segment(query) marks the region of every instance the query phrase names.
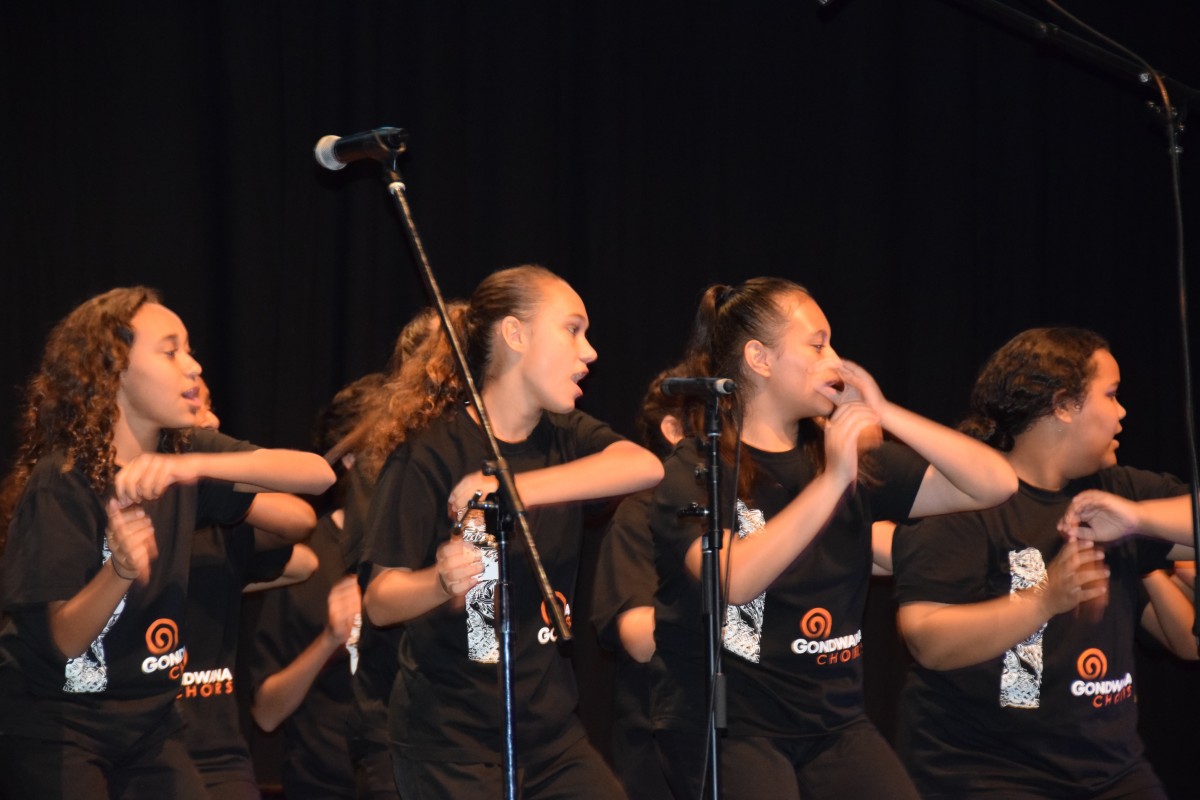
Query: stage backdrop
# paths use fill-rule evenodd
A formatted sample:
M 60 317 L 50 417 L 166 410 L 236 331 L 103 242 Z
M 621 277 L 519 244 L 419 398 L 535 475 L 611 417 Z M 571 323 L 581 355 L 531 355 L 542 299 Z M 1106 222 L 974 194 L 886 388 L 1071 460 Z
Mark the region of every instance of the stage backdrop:
M 1178 311 L 1166 142 L 1145 104 L 1155 97 L 1131 79 L 1096 68 L 994 22 L 968 0 L 842 0 L 823 10 L 809 0 L 538 2 L 252 2 L 100 4 L 78 2 L 8 3 L 0 14 L 0 252 L 4 302 L 0 356 L 0 456 L 12 457 L 17 388 L 34 367 L 49 326 L 84 298 L 118 284 L 158 286 L 188 326 L 227 431 L 262 444 L 305 447 L 317 409 L 345 382 L 383 366 L 399 327 L 426 299 L 375 164 L 361 163 L 334 174 L 315 165 L 310 152 L 318 137 L 396 124 L 412 133 L 404 166 L 412 206 L 445 292 L 464 296 L 488 271 L 524 262 L 541 262 L 570 280 L 588 304 L 598 358 L 580 405 L 628 433 L 646 380 L 677 357 L 702 287 L 763 274 L 783 275 L 809 286 L 829 315 L 837 350 L 871 370 L 891 398 L 942 421 L 955 422 L 983 357 L 1021 328 L 1048 323 L 1082 324 L 1109 336 L 1123 372 L 1122 401 L 1129 410 L 1120 452 L 1123 462 L 1185 474 Z M 1077 12 L 1183 82 L 1200 86 L 1200 9 L 1179 0 L 1067 2 Z M 1154 709 L 1142 706 L 1152 729 L 1197 706 L 1194 672 Z M 1193 250 L 1199 247 L 1200 169 L 1190 151 L 1184 155 L 1185 216 Z M 1150 746 L 1164 775 L 1186 756 L 1180 743 L 1160 735 Z M 1049 18 L 1042 3 L 1013 3 Z

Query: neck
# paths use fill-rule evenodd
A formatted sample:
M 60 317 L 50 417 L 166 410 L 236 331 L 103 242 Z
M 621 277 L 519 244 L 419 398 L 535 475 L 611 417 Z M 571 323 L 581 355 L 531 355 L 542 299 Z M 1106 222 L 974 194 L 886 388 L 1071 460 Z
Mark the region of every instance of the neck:
M 1012 450 L 1005 455 L 1020 480 L 1038 488 L 1054 491 L 1064 488 L 1069 479 L 1063 464 L 1063 453 L 1057 438 L 1042 430 L 1036 428 L 1017 437 Z
M 158 428 L 142 430 L 137 430 L 129 424 L 128 417 L 120 410 L 114 427 L 113 442 L 116 453 L 115 457 L 118 464 L 127 464 L 134 458 L 143 453 L 156 451 L 158 447 L 160 432 Z
M 783 420 L 780 415 L 768 413 L 757 401 L 761 395 L 748 402 L 741 440 L 751 446 L 767 452 L 785 452 L 797 446 L 799 420 Z
M 523 392 L 496 384 L 485 387 L 481 394 L 494 435 L 501 441 L 513 443 L 525 441 L 536 427 L 542 416 L 542 410 L 527 401 Z M 478 421 L 478 416 L 472 408 L 472 414 Z

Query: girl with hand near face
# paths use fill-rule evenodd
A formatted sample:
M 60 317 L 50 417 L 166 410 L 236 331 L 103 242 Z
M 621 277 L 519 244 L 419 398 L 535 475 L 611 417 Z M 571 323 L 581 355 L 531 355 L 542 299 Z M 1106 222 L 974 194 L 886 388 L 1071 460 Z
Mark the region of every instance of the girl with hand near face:
M 494 627 L 495 546 L 480 514 L 466 509 L 472 495 L 494 493 L 498 482 L 479 471 L 488 453 L 475 413 L 459 392 L 414 407 L 404 439 L 381 472 L 371 501 L 369 559 L 375 567 L 363 603 L 374 625 L 404 623 L 398 672 L 391 699 L 390 726 L 397 786 L 402 797 L 449 798 L 502 795 L 502 710 L 497 684 L 498 649 Z M 503 454 L 513 471 L 549 579 L 569 613 L 579 559 L 582 501 L 627 493 L 653 485 L 663 473 L 656 457 L 575 408 L 582 379 L 597 356 L 586 337 L 589 319 L 581 298 L 564 281 L 541 267 L 524 266 L 493 273 L 474 291 L 464 316 L 466 354 Z M 587 741 L 574 710 L 577 698 L 570 662 L 559 651 L 521 543 L 514 538 L 511 553 L 517 748 L 523 797 L 619 798 L 620 786 Z M 442 335 L 428 337 L 430 350 L 407 358 L 401 371 L 411 370 L 413 385 L 429 374 L 445 374 L 449 350 Z M 461 520 L 461 535 L 451 532 Z
M 182 743 L 174 700 L 188 658 L 182 625 L 192 532 L 207 524 L 246 521 L 269 529 L 276 520 L 257 520 L 252 495 L 236 491 L 235 484 L 288 492 L 320 493 L 333 481 L 332 472 L 319 456 L 291 451 L 253 449 L 215 433 L 191 429 L 200 410 L 199 364 L 191 355 L 185 326 L 151 291 L 139 287 L 114 290 L 90 299 L 62 320 L 50 334 L 41 367 L 28 386 L 17 463 L 5 482 L 1 511 L 7 535 L 2 567 L 3 607 L 8 616 L 0 633 L 0 778 L 8 796 L 45 798 L 129 796 L 202 797 L 202 789 Z
M 900 628 L 916 660 L 902 704 L 901 752 L 925 797 L 1166 797 L 1146 759 L 1138 736 L 1133 645 L 1136 626 L 1148 613 L 1141 583 L 1164 565 L 1185 510 L 1184 485 L 1172 477 L 1116 465 L 1117 438 L 1126 412 L 1117 398 L 1121 372 L 1106 342 L 1093 332 L 1073 328 L 1043 328 L 1024 331 L 991 356 L 977 380 L 964 430 L 1003 453 L 1021 481 L 1017 494 L 997 509 L 931 519 L 895 531 L 894 548 Z M 1132 509 L 1133 526 L 1146 537 L 1117 539 L 1110 523 Z
M 719 740 L 723 797 L 915 797 L 898 759 L 866 718 L 862 694 L 862 619 L 873 559 L 872 521 L 985 507 L 1005 500 L 1017 486 L 1011 469 L 999 455 L 973 440 L 887 401 L 867 371 L 839 357 L 832 348 L 830 324 L 812 296 L 796 283 L 776 278 L 756 278 L 736 287 L 712 286 L 703 296 L 689 347 L 693 374 L 734 379 L 739 387 L 741 426 L 731 397 L 722 400 L 723 509 L 737 514 L 737 530 L 722 550 L 722 584 L 728 587 L 723 653 L 728 695 L 729 732 Z M 666 677 L 655 692 L 655 720 L 664 762 L 676 797 L 699 797 L 704 769 L 704 650 L 700 603 L 701 535 L 707 522 L 677 514 L 692 503 L 707 504 L 706 484 L 695 476 L 707 457 L 700 441 L 685 441 L 667 461 L 665 478 L 656 493 L 652 515 L 660 588 L 655 602 L 657 655 Z M 885 430 L 908 445 L 881 441 Z

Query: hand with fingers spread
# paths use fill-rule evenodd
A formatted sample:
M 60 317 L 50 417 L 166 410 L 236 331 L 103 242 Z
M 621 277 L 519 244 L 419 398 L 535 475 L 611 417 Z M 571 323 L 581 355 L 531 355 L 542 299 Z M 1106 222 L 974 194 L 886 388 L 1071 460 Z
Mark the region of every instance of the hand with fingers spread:
M 1064 536 L 1101 542 L 1114 541 L 1133 533 L 1140 525 L 1137 503 L 1110 493 L 1097 490 L 1086 490 L 1075 496 L 1058 524 L 1058 529 Z
M 482 471 L 476 471 L 463 477 L 452 491 L 448 500 L 448 513 L 451 519 L 458 520 L 466 513 L 471 500 L 486 496 L 498 491 L 499 485 L 498 480 L 493 476 L 484 475 Z
M 116 499 L 122 506 L 158 499 L 171 485 L 195 481 L 199 477 L 191 467 L 192 459 L 187 455 L 155 453 L 141 453 L 123 466 L 114 478 L 114 491 Z
M 1089 610 L 1102 610 L 1107 601 L 1109 570 L 1104 562 L 1105 552 L 1091 541 L 1068 539 L 1059 552 L 1047 567 L 1046 580 L 1041 592 L 1041 599 L 1049 616 L 1065 613 L 1088 604 Z
M 826 471 L 843 479 L 849 484 L 857 480 L 860 442 L 864 438 L 872 442 L 879 427 L 879 415 L 866 403 L 855 401 L 839 406 L 829 418 L 824 428 L 826 461 Z
M 150 519 L 140 505 L 127 505 L 123 508 L 116 498 L 107 501 L 108 523 L 105 534 L 110 554 L 111 566 L 118 576 L 126 580 L 136 580 L 144 586 L 149 580 L 152 562 L 157 558 L 158 551 L 154 528 Z
M 346 575 L 331 588 L 327 599 L 328 619 L 326 629 L 328 636 L 339 645 L 347 642 L 353 629 L 356 617 L 361 613 L 361 592 L 355 575 Z
M 853 362 L 837 358 L 820 360 L 810 368 L 810 372 L 817 372 L 832 369 L 842 381 L 840 390 L 835 386 L 820 387 L 819 391 L 837 406 L 853 402 L 863 402 L 878 413 L 882 413 L 886 400 L 874 379 L 864 368 Z

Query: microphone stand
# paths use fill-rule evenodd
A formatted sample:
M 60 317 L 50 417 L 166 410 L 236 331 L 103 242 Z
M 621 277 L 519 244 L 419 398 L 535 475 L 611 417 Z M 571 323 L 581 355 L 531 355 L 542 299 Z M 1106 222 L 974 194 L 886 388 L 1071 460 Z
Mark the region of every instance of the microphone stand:
M 1178 284 L 1184 401 L 1184 422 L 1191 482 L 1192 518 L 1192 545 L 1195 553 L 1200 553 L 1200 461 L 1197 456 L 1190 341 L 1187 306 L 1187 282 L 1180 168 L 1181 147 L 1178 142 L 1186 112 L 1177 109 L 1171 104 L 1170 91 L 1187 100 L 1200 101 L 1200 91 L 1164 75 L 1135 53 L 1091 28 L 1059 6 L 1054 0 L 1046 0 L 1047 5 L 1110 46 L 1111 50 L 1064 31 L 1056 25 L 1037 19 L 996 0 L 950 0 L 956 4 L 978 10 L 985 15 L 1032 38 L 1049 42 L 1091 64 L 1133 79 L 1137 84 L 1156 88 L 1162 105 L 1149 101 L 1148 108 L 1164 123 L 1171 169 L 1174 218 L 1177 280 Z M 1196 615 L 1192 633 L 1200 646 L 1200 615 Z M 1194 594 L 1200 594 L 1200 570 L 1196 571 L 1193 587 Z
M 558 640 L 566 643 L 572 638 L 562 610 L 556 599 L 537 550 L 523 505 L 507 462 L 502 455 L 483 402 L 467 364 L 464 348 L 451 324 L 445 302 L 426 254 L 406 199 L 406 188 L 398 167 L 399 156 L 407 149 L 403 142 L 382 159 L 383 179 L 388 192 L 394 199 L 427 290 L 436 307 L 472 404 L 477 412 L 491 458 L 485 465 L 485 473 L 496 476 L 506 516 L 496 509 L 498 523 L 504 515 L 517 525 L 530 561 L 530 565 Z M 508 586 L 507 539 L 501 532 L 503 525 L 499 523 L 493 533 L 497 537 L 501 595 L 496 605 L 500 658 L 499 679 L 503 696 L 504 728 L 502 733 L 503 767 L 506 800 L 517 800 L 516 771 L 515 711 L 513 698 L 512 625 Z
M 720 800 L 720 779 L 718 731 L 727 728 L 725 677 L 721 670 L 721 651 L 723 644 L 724 606 L 720 576 L 720 552 L 723 540 L 721 520 L 719 442 L 721 427 L 718 396 L 710 393 L 706 405 L 705 428 L 708 461 L 705 472 L 708 484 L 709 504 L 707 508 L 693 505 L 679 511 L 679 516 L 699 516 L 707 518 L 707 529 L 702 540 L 701 585 L 702 614 L 706 631 L 706 694 L 707 700 L 705 797 Z

